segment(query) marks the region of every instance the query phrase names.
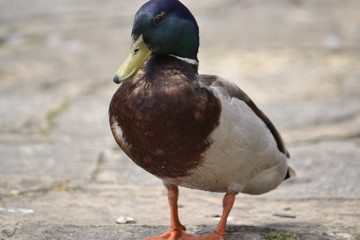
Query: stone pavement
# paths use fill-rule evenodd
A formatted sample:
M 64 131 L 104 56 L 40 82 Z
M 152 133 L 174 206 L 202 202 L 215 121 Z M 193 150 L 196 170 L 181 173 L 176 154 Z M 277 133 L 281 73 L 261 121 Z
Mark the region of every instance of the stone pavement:
M 134 13 L 144 1 L 51 0 L 13 1 L 0 0 L 0 239 L 45 240 L 49 239 L 124 240 L 138 240 L 164 232 L 169 225 L 166 195 L 161 182 L 134 165 L 116 146 L 110 132 L 107 117 L 108 104 L 117 87 L 112 81 L 112 74 L 124 58 L 129 45 L 131 24 Z M 275 191 L 261 196 L 239 195 L 230 218 L 226 236 L 228 240 L 261 240 L 270 239 L 268 234 L 274 231 L 296 234 L 297 239 L 339 239 L 360 240 L 360 234 L 360 17 L 358 0 L 220 0 L 197 1 L 183 0 L 196 17 L 201 29 L 200 72 L 219 75 L 237 82 L 269 116 L 281 132 L 292 156 L 290 163 L 297 171 L 298 177 L 283 184 Z M 181 218 L 191 233 L 208 234 L 216 225 L 221 209 L 222 195 L 180 188 Z M 114 221 L 120 217 L 132 217 L 136 223 L 118 224 Z

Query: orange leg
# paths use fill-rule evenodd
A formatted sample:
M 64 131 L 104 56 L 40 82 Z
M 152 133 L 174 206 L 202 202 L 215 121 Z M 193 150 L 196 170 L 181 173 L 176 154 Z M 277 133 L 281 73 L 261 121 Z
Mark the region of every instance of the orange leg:
M 177 186 L 172 186 L 167 188 L 168 192 L 168 198 L 170 209 L 170 215 L 171 227 L 170 231 L 160 236 L 144 239 L 147 240 L 180 240 L 178 239 L 185 240 L 197 240 L 199 236 L 188 234 L 184 232 L 186 229 L 180 222 L 178 214 L 178 206 L 177 202 L 178 202 L 179 191 Z
M 169 187 L 168 190 L 168 199 L 170 207 L 170 212 L 171 226 L 171 230 L 174 231 L 179 231 L 186 230 L 186 229 L 180 222 L 178 212 L 178 206 L 177 202 L 178 202 L 179 191 L 177 186 L 173 186 L 175 187 Z
M 232 208 L 235 201 L 235 194 L 230 193 L 226 193 L 223 199 L 223 212 L 220 220 L 216 228 L 212 234 L 199 238 L 202 240 L 224 240 L 224 235 L 227 222 L 227 219 L 230 213 Z
M 227 219 L 229 215 L 235 200 L 235 195 L 228 193 L 225 196 L 223 200 L 223 213 L 219 223 L 215 230 L 212 234 L 205 236 L 201 236 L 189 234 L 185 232 L 185 227 L 180 223 L 178 213 L 178 206 L 177 204 L 179 192 L 177 186 L 173 186 L 168 188 L 168 198 L 170 207 L 170 211 L 171 227 L 170 231 L 160 236 L 144 239 L 147 240 L 224 240 L 224 234 L 226 226 Z

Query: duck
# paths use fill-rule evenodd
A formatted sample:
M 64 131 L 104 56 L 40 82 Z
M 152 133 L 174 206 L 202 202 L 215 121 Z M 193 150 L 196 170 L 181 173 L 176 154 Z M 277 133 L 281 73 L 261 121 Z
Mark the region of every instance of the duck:
M 146 238 L 146 240 L 223 240 L 225 236 L 226 224 L 237 194 L 241 193 L 255 195 L 266 193 L 274 189 L 285 180 L 295 176 L 295 172 L 287 163 L 290 156 L 279 133 L 271 121 L 256 105 L 247 94 L 234 83 L 215 75 L 198 74 L 199 27 L 196 20 L 188 8 L 178 0 L 150 0 L 141 6 L 135 15 L 131 35 L 131 47 L 125 60 L 118 69 L 113 79 L 119 86 L 112 98 L 109 108 L 109 122 L 115 141 L 132 161 L 161 180 L 166 188 L 170 210 L 170 230 L 159 236 Z M 180 221 L 178 210 L 179 187 L 183 187 L 225 194 L 222 202 L 223 210 L 220 220 L 213 232 L 203 236 L 187 233 L 185 227 Z

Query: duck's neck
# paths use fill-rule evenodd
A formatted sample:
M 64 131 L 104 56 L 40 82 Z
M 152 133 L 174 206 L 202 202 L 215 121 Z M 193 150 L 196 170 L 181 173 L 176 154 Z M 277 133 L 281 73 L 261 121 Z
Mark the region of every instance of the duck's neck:
M 193 59 L 179 57 L 175 55 L 155 55 L 150 57 L 145 67 L 145 76 L 150 80 L 156 78 L 156 75 L 161 74 L 166 70 L 170 70 L 174 72 L 174 74 L 180 74 L 178 73 L 184 74 L 189 81 L 196 80 L 198 75 L 198 61 Z

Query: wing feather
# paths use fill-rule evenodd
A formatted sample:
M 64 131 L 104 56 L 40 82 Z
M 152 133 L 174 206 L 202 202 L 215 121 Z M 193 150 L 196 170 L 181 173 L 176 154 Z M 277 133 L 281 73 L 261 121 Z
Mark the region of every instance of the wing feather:
M 247 94 L 237 86 L 237 85 L 230 81 L 226 80 L 214 75 L 199 75 L 199 80 L 201 84 L 207 87 L 215 86 L 219 86 L 226 90 L 230 97 L 234 97 L 239 99 L 245 102 L 254 112 L 266 125 L 272 134 L 277 144 L 278 149 L 283 153 L 289 158 L 291 156 L 287 150 L 280 134 L 275 127 L 268 117 L 260 110 Z

